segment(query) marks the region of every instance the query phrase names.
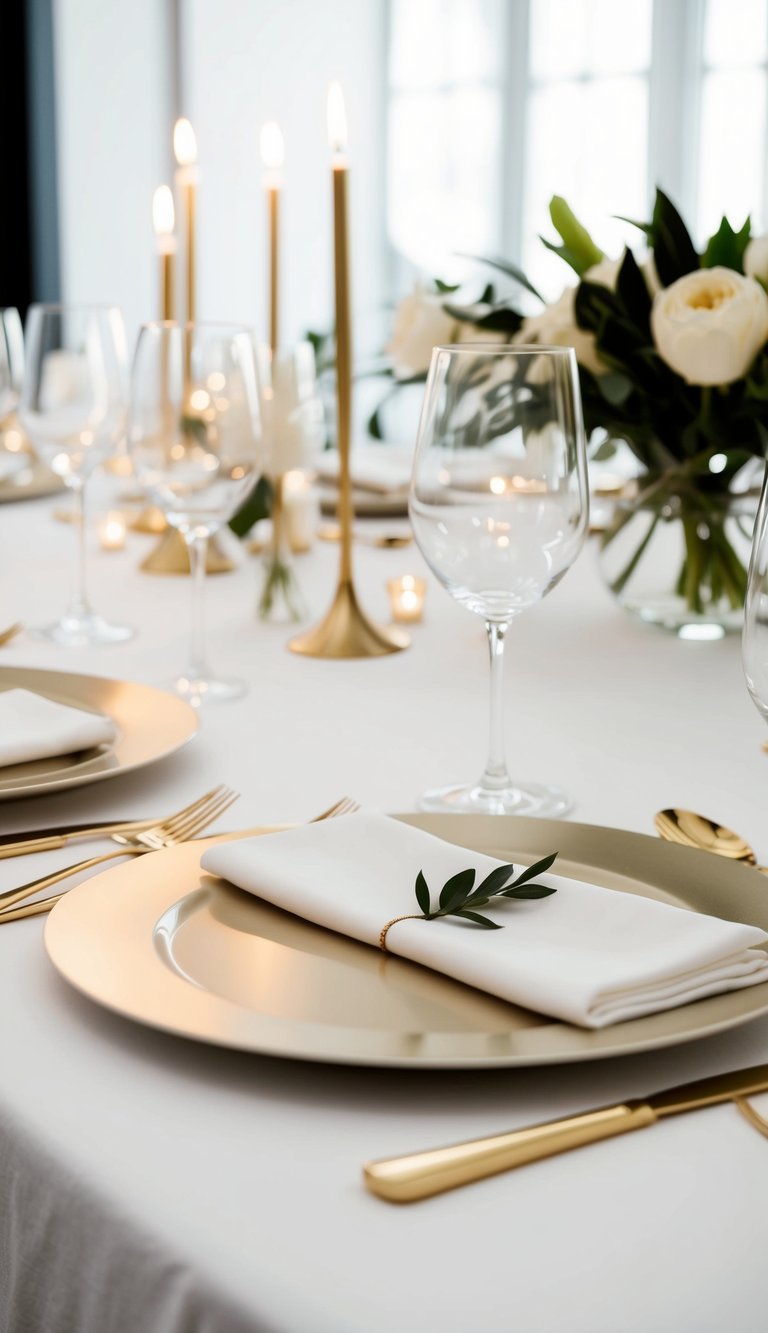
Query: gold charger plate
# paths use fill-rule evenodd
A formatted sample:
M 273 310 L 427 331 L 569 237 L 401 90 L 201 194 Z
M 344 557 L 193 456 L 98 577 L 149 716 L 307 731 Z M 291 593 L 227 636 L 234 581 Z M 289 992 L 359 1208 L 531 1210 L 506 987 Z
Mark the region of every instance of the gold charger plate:
M 181 1036 L 275 1056 L 351 1064 L 429 1069 L 497 1067 L 563 1063 L 624 1055 L 705 1037 L 768 1012 L 768 983 L 591 1032 L 508 1004 L 432 971 L 301 920 L 200 871 L 201 852 L 221 838 L 207 838 L 138 859 L 89 880 L 69 892 L 54 909 L 46 924 L 45 945 L 53 964 L 70 983 L 93 1000 L 129 1018 Z M 752 869 L 642 835 L 594 826 L 516 817 L 409 815 L 397 817 L 451 841 L 505 859 L 529 862 L 558 846 L 560 873 L 768 929 L 768 895 L 765 878 Z
M 116 739 L 110 744 L 60 756 L 0 767 L 0 801 L 45 794 L 121 775 L 155 762 L 171 754 L 191 739 L 198 727 L 197 713 L 188 703 L 167 692 L 147 685 L 91 676 L 18 667 L 2 667 L 0 671 L 0 692 L 16 688 L 26 689 L 61 703 L 108 716 L 115 725 Z
M 40 498 L 59 493 L 65 489 L 63 481 L 32 455 L 22 455 L 19 468 L 0 478 L 0 503 Z

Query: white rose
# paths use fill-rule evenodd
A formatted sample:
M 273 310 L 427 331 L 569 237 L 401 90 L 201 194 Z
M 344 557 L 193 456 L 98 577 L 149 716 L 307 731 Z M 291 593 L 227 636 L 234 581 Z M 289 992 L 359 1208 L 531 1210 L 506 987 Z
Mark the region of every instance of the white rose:
M 752 278 L 759 279 L 764 282 L 768 282 L 768 233 L 751 239 L 745 249 L 743 262 L 745 273 Z
M 392 337 L 386 350 L 392 361 L 395 379 L 405 379 L 429 369 L 433 346 L 454 342 L 458 322 L 442 308 L 444 297 L 417 289 L 414 293 L 401 300 L 397 306 Z
M 651 326 L 656 347 L 663 359 L 691 385 L 725 385 L 743 377 L 768 336 L 768 295 L 755 280 L 724 267 L 696 270 L 684 276 L 655 296 L 651 317 Z
M 605 374 L 608 368 L 599 356 L 593 335 L 577 326 L 575 314 L 575 286 L 565 289 L 558 301 L 548 306 L 538 315 L 527 318 L 512 341 L 516 344 L 540 344 L 554 346 L 570 346 L 574 348 L 578 362 L 595 375 Z

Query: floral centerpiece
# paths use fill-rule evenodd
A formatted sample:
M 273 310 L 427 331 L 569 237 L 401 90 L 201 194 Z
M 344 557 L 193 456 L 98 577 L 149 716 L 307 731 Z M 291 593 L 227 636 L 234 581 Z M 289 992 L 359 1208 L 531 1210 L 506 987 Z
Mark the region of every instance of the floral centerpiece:
M 620 442 L 632 452 L 636 479 L 602 538 L 604 572 L 613 591 L 632 613 L 681 632 L 710 638 L 740 624 L 753 517 L 745 499 L 768 442 L 768 237 L 751 237 L 749 219 L 737 232 L 725 218 L 700 253 L 673 203 L 658 190 L 651 221 L 636 223 L 646 253 L 639 261 L 628 247 L 620 259 L 607 258 L 561 199 L 553 199 L 550 210 L 560 243 L 544 242 L 574 269 L 577 279 L 553 304 L 546 304 L 521 272 L 503 261 L 489 260 L 541 302 L 540 312 L 523 316 L 513 299 L 498 300 L 490 286 L 474 306 L 456 306 L 454 291 L 443 288 L 401 305 L 390 350 L 395 381 L 407 381 L 424 374 L 426 342 L 489 340 L 574 346 L 578 362 L 586 428 L 603 453 Z

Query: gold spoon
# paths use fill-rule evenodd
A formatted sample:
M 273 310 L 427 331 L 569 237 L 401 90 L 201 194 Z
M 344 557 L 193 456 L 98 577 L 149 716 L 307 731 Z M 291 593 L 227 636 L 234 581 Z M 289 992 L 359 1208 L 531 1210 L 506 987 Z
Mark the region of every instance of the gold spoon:
M 18 622 L 13 624 L 6 629 L 0 632 L 0 646 L 3 646 L 8 643 L 21 632 L 23 626 L 21 622 Z
M 727 827 L 694 812 L 678 808 L 668 808 L 657 813 L 654 818 L 656 830 L 663 839 L 700 850 L 704 850 L 726 858 L 746 863 L 753 866 L 764 874 L 768 874 L 768 866 L 758 865 L 755 851 L 744 839 Z

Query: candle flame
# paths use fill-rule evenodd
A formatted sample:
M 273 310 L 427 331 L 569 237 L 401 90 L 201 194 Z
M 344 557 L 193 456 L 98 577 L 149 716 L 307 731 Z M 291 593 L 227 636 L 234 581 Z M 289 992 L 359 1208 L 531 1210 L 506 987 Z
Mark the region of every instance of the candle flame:
M 166 185 L 161 185 L 155 190 L 152 207 L 153 226 L 156 235 L 171 236 L 174 230 L 175 217 L 173 197 L 170 188 Z
M 327 123 L 329 144 L 332 150 L 337 153 L 343 152 L 346 147 L 347 137 L 347 126 L 344 100 L 342 90 L 338 81 L 334 81 L 329 85 L 327 101 Z
M 197 145 L 195 133 L 188 118 L 179 118 L 175 124 L 173 134 L 174 153 L 179 166 L 191 166 L 197 161 Z
M 265 167 L 271 170 L 279 169 L 283 164 L 285 156 L 284 138 L 279 126 L 275 121 L 268 121 L 262 126 L 260 134 L 260 151 L 262 160 Z

